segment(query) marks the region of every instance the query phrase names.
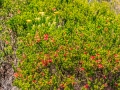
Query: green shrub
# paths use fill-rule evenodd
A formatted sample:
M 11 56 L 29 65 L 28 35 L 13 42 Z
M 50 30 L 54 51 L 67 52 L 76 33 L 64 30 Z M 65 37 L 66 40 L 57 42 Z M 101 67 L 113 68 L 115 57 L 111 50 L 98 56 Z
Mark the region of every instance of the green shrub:
M 26 3 L 25 9 L 21 7 L 21 13 L 11 18 L 8 23 L 13 31 L 17 33 L 17 55 L 19 59 L 19 66 L 16 71 L 14 75 L 16 78 L 14 84 L 21 88 L 23 90 L 55 90 L 64 88 L 66 90 L 73 90 L 78 84 L 82 90 L 89 88 L 97 90 L 100 89 L 104 89 L 108 87 L 114 88 L 114 89 L 118 90 L 119 84 L 120 82 L 118 78 L 120 62 L 120 52 L 119 48 L 120 46 L 119 17 L 114 12 L 110 10 L 110 4 L 106 2 L 98 3 L 99 2 L 89 3 L 86 1 L 74 0 L 32 0 L 24 3 Z

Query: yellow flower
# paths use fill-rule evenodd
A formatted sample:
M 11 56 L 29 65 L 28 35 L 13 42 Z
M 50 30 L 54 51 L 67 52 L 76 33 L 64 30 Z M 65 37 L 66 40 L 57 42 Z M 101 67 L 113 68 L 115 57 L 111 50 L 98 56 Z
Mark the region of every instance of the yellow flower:
M 60 13 L 61 12 L 56 11 L 56 12 L 53 13 L 56 14 L 56 15 Z
M 36 21 L 39 21 L 41 19 L 39 18 L 35 18 Z
M 40 15 L 44 16 L 45 14 L 45 12 L 39 12 Z
M 32 21 L 29 19 L 25 21 L 28 23 L 30 23 Z

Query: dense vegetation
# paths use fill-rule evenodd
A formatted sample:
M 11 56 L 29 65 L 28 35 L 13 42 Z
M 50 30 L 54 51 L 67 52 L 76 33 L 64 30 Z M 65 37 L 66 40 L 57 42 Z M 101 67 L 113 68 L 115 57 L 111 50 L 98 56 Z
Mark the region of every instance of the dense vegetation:
M 4 30 L 0 29 L 2 36 L 1 40 L 5 42 L 6 47 L 0 55 L 1 58 L 7 55 L 11 55 L 16 54 L 17 56 L 16 62 L 11 63 L 18 63 L 17 67 L 13 65 L 14 70 L 15 68 L 14 78 L 15 76 L 14 84 L 23 90 L 88 90 L 86 89 L 95 90 L 108 90 L 106 89 L 117 90 L 120 86 L 120 75 L 119 77 L 120 71 L 120 16 L 115 14 L 113 9 L 111 9 L 111 4 L 105 1 L 100 3 L 96 1 L 87 3 L 89 2 L 86 0 L 16 0 L 4 0 L 1 3 L 2 10 L 1 15 L 4 16 L 8 13 L 10 18 L 3 21 L 6 24 L 7 30 Z M 12 41 L 9 35 L 9 32 L 12 32 L 13 39 L 17 41 Z M 3 22 L 0 27 L 4 26 Z

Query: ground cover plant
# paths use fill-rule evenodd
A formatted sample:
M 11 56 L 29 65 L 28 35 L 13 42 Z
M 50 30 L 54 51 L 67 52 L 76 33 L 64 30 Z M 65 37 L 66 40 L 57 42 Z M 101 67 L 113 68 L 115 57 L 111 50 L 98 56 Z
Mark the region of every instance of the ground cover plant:
M 110 3 L 104 1 L 100 3 L 96 1 L 87 3 L 89 2 L 86 0 L 18 0 L 17 4 L 18 3 L 22 3 L 20 5 L 16 6 L 15 11 L 15 15 L 8 20 L 7 23 L 10 32 L 14 32 L 16 39 L 16 44 L 17 48 L 16 53 L 18 59 L 17 59 L 16 63 L 18 63 L 18 67 L 12 66 L 15 70 L 14 77 L 15 77 L 14 84 L 15 85 L 23 90 L 119 90 L 120 86 L 120 26 L 120 16 L 115 14 L 110 7 L 111 7 Z M 13 53 L 9 46 L 7 51 L 10 55 Z

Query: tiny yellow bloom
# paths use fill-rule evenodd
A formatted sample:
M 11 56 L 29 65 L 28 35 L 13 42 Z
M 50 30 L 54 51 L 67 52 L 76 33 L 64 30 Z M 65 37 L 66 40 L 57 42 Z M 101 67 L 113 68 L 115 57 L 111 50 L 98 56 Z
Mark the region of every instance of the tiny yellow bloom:
M 30 23 L 32 21 L 29 19 L 25 21 L 28 23 Z
M 45 12 L 39 12 L 40 15 L 44 16 L 45 14 Z
M 57 11 L 53 13 L 56 14 L 56 15 L 60 13 L 61 12 Z
M 39 17 L 34 19 L 37 21 L 41 20 L 40 19 Z

